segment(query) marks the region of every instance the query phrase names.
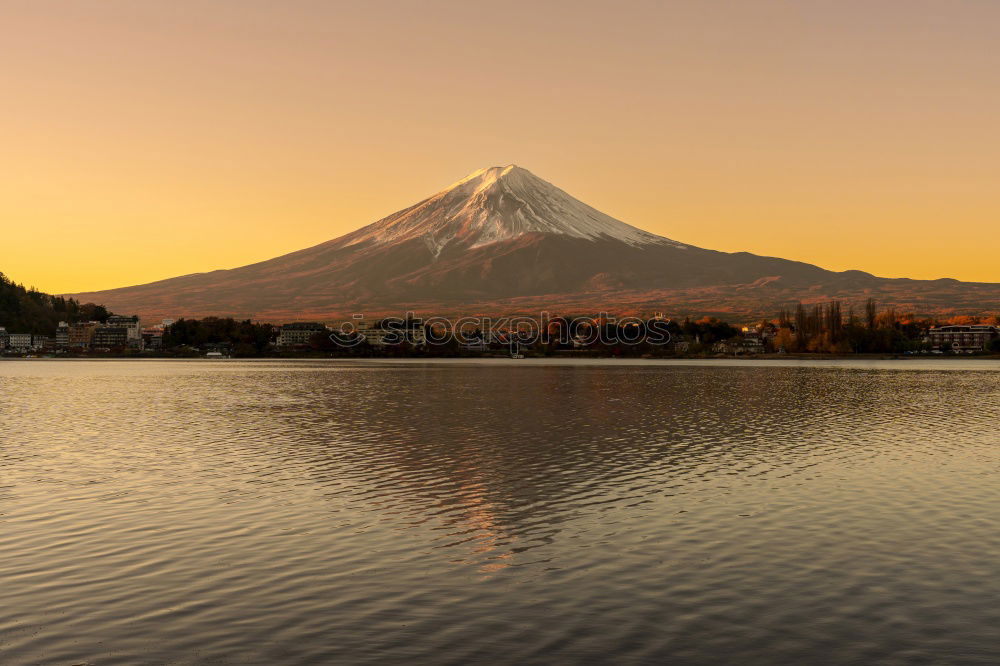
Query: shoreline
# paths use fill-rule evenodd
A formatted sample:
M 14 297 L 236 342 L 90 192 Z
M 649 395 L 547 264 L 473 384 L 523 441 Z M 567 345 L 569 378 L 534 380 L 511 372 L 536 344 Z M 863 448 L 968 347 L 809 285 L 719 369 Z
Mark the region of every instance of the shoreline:
M 957 370 L 1000 370 L 1000 355 L 924 356 L 898 356 L 873 354 L 869 355 L 767 355 L 740 357 L 661 357 L 657 358 L 594 356 L 531 356 L 521 359 L 513 359 L 508 356 L 408 357 L 353 357 L 314 355 L 223 358 L 152 356 L 83 356 L 50 358 L 2 357 L 0 361 L 50 362 L 55 361 L 90 362 L 190 362 L 195 361 L 231 367 L 236 363 L 340 363 L 361 366 L 405 366 L 438 365 L 513 367 L 691 367 L 698 366 L 767 367 L 886 368 L 924 370 L 952 369 Z

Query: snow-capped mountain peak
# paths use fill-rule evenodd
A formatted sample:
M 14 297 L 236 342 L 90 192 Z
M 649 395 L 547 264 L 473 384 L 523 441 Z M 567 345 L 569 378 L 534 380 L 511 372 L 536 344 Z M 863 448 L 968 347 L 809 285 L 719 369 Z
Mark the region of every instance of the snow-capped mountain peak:
M 679 247 L 683 245 L 624 223 L 598 211 L 523 168 L 511 164 L 480 169 L 421 202 L 350 234 L 347 246 L 369 241 L 384 244 L 421 238 L 435 258 L 450 243 L 460 243 L 463 247 L 472 248 L 515 238 L 528 233 L 559 234 L 588 240 L 613 239 L 632 245 L 663 244 Z
M 349 234 L 292 253 L 237 268 L 193 274 L 133 287 L 72 295 L 81 302 L 99 302 L 118 312 L 138 312 L 144 317 L 230 315 L 275 321 L 335 321 L 356 313 L 397 315 L 408 311 L 445 315 L 550 312 L 651 311 L 668 307 L 681 314 L 743 313 L 748 317 L 768 316 L 790 302 L 828 298 L 857 303 L 874 296 L 924 312 L 954 312 L 955 305 L 979 311 L 1000 301 L 1000 284 L 883 279 L 855 271 L 836 273 L 809 264 L 744 253 L 731 254 L 682 245 L 628 225 L 591 208 L 521 167 L 506 165 L 479 170 L 417 204 Z

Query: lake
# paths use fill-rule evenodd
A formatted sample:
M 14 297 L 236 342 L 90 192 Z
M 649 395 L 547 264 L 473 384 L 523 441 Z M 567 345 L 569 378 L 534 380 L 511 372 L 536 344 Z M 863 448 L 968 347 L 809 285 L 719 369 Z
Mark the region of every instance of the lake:
M 1000 651 L 1000 362 L 973 360 L 690 362 L 537 361 L 381 362 L 314 361 L 0 361 L 0 664 L 554 663 L 791 664 L 997 664 Z

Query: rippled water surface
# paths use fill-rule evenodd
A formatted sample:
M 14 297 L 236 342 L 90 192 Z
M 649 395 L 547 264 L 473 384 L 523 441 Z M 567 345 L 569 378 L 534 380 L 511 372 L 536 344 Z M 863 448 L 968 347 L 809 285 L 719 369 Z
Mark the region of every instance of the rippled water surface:
M 988 362 L 644 364 L 237 362 L 0 361 L 0 664 L 316 663 L 859 663 L 997 664 L 1000 657 L 1000 365 Z

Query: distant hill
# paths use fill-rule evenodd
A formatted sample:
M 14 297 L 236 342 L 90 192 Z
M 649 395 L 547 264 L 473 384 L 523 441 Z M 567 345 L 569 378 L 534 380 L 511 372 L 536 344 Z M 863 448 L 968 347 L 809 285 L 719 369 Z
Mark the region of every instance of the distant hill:
M 860 306 L 869 297 L 901 311 L 923 314 L 982 314 L 1000 309 L 1000 284 L 880 278 L 860 271 L 833 272 L 805 263 L 741 252 L 727 253 L 704 249 L 652 234 L 605 215 L 523 168 L 512 165 L 479 170 L 429 198 L 346 235 L 311 248 L 236 269 L 194 274 L 143 285 L 77 295 L 82 299 L 104 302 L 114 309 L 151 316 L 229 315 L 273 320 L 328 319 L 356 312 L 368 314 L 415 312 L 441 315 L 530 311 L 593 312 L 605 309 L 620 313 L 656 310 L 679 314 L 745 317 L 769 316 L 790 303 L 839 300 Z
M 9 332 L 54 335 L 59 321 L 106 320 L 110 314 L 106 308 L 92 303 L 81 304 L 76 299 L 50 295 L 12 282 L 0 271 L 0 325 L 6 328 Z

